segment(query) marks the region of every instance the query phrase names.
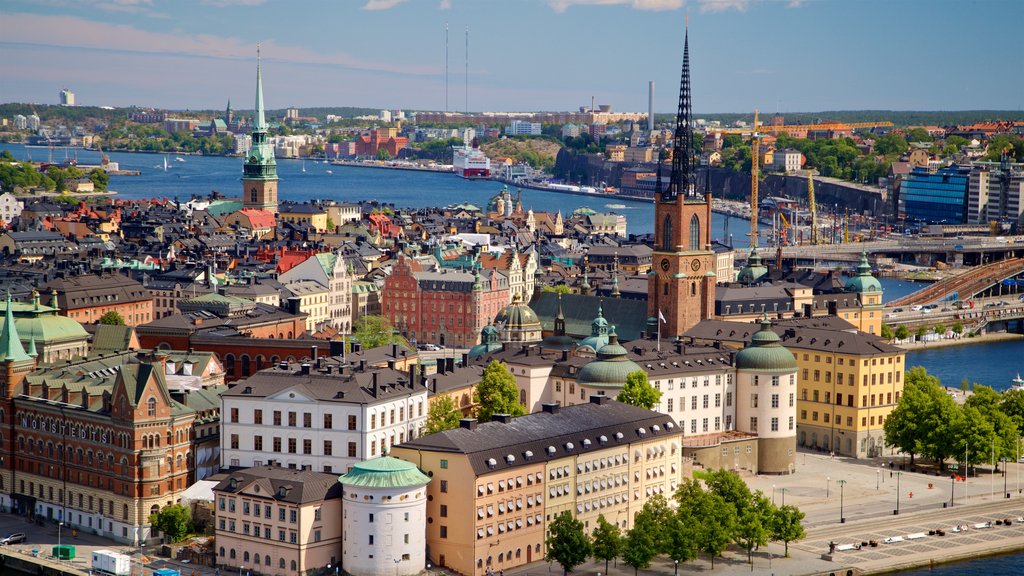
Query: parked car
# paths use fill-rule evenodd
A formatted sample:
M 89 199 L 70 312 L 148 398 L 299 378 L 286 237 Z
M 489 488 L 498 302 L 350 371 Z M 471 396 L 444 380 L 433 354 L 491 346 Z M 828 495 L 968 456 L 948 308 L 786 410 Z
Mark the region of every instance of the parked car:
M 900 308 L 897 308 L 891 311 L 892 314 L 899 314 L 904 312 L 904 309 Z
M 22 543 L 26 541 L 26 535 L 23 533 L 12 533 L 0 539 L 0 545 L 8 545 L 13 544 Z

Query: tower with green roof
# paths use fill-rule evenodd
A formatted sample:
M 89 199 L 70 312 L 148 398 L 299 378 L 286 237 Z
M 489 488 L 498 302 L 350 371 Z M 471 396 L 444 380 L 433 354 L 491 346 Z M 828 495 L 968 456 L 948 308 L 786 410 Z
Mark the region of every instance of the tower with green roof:
M 4 403 L 9 403 L 18 392 L 18 388 L 24 379 L 36 366 L 36 357 L 26 352 L 21 342 L 14 319 L 12 301 L 9 292 L 6 298 L 6 304 L 3 325 L 0 329 L 0 378 L 2 378 L 2 389 Z M 9 414 L 13 413 L 9 406 L 5 406 L 5 411 Z
M 883 292 L 881 284 L 872 274 L 872 268 L 868 260 L 866 252 L 862 250 L 856 275 L 849 279 L 844 288 L 844 292 L 856 295 L 859 305 L 859 311 L 852 313 L 844 313 L 843 317 L 862 331 L 877 335 L 881 334 L 881 325 L 883 314 Z
M 268 134 L 268 127 L 265 118 L 259 49 L 257 49 L 257 77 L 255 111 L 251 136 L 252 140 L 251 147 L 243 169 L 243 208 L 267 210 L 276 213 L 278 206 L 278 199 L 276 162 Z

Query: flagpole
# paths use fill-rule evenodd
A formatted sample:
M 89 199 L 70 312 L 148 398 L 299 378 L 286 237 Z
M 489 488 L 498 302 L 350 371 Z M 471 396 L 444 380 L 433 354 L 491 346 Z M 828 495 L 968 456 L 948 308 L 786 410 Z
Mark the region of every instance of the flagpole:
M 661 322 L 662 314 L 659 308 L 658 312 L 657 329 L 656 333 L 657 341 L 656 349 L 659 354 L 661 350 L 660 345 L 661 342 L 660 337 L 660 328 L 662 321 Z

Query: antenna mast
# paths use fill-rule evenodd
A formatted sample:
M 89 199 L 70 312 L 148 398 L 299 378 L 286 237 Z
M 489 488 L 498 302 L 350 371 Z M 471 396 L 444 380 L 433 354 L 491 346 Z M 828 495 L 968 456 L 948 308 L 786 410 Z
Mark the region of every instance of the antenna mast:
M 449 112 L 449 34 L 449 29 L 447 21 L 445 24 L 445 112 Z
M 465 49 L 466 53 L 465 64 L 465 112 L 468 116 L 469 111 L 468 110 L 469 106 L 468 102 L 469 74 L 469 28 L 467 25 L 465 32 Z

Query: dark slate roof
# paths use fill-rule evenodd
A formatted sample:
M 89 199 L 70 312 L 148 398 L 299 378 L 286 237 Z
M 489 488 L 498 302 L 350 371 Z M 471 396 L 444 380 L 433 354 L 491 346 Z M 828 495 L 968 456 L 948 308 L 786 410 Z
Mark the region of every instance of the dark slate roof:
M 901 349 L 889 344 L 883 339 L 874 335 L 857 331 L 850 324 L 850 329 L 837 328 L 835 324 L 827 323 L 815 324 L 814 317 L 803 322 L 791 323 L 780 321 L 772 326 L 772 330 L 778 334 L 786 348 L 868 356 L 899 353 Z M 684 337 L 699 341 L 719 341 L 745 345 L 760 328 L 759 324 L 716 320 L 704 320 L 685 333 Z
M 463 292 L 468 292 L 472 290 L 473 284 L 475 279 L 474 274 L 465 272 L 450 271 L 446 270 L 442 272 L 414 272 L 413 274 L 417 281 L 421 290 L 426 291 Z
M 591 323 L 597 316 L 598 305 L 603 306 L 603 315 L 611 325 L 615 325 L 620 341 L 629 341 L 641 337 L 646 327 L 647 311 L 647 300 L 616 298 L 602 298 L 595 296 L 576 294 L 566 294 L 561 297 L 566 326 L 566 334 L 578 338 L 591 336 Z M 542 292 L 530 301 L 530 306 L 541 320 L 543 330 L 550 331 L 554 329 L 554 319 L 558 311 L 558 295 L 553 292 Z
M 373 404 L 396 398 L 412 396 L 424 392 L 425 388 L 417 384 L 410 384 L 408 373 L 385 368 L 368 369 L 364 371 L 347 370 L 345 375 L 332 368 L 331 374 L 322 373 L 314 365 L 308 374 L 303 374 L 299 363 L 291 363 L 288 368 L 275 367 L 263 370 L 239 382 L 221 396 L 226 397 L 264 398 L 290 389 L 321 402 L 331 402 L 351 404 Z
M 45 293 L 57 289 L 60 308 L 64 310 L 96 306 L 111 303 L 141 302 L 151 300 L 152 296 L 139 282 L 119 273 L 105 273 L 100 275 L 88 274 L 56 279 L 41 286 L 39 290 Z
M 417 438 L 400 445 L 405 448 L 467 455 L 477 476 L 496 470 L 507 470 L 518 466 L 562 458 L 572 454 L 581 454 L 617 445 L 623 446 L 659 435 L 680 435 L 681 431 L 670 416 L 614 401 L 604 397 L 593 397 L 591 403 L 559 408 L 555 413 L 545 411 L 510 419 L 506 422 L 494 421 L 477 425 L 474 430 L 462 427 Z
M 243 491 L 251 492 L 252 487 L 259 487 L 259 495 L 279 501 L 294 504 L 305 504 L 333 498 L 340 498 L 342 494 L 342 486 L 338 483 L 336 475 L 306 470 L 300 470 L 270 466 L 262 466 L 232 471 L 212 489 L 216 492 L 221 492 L 237 494 Z

